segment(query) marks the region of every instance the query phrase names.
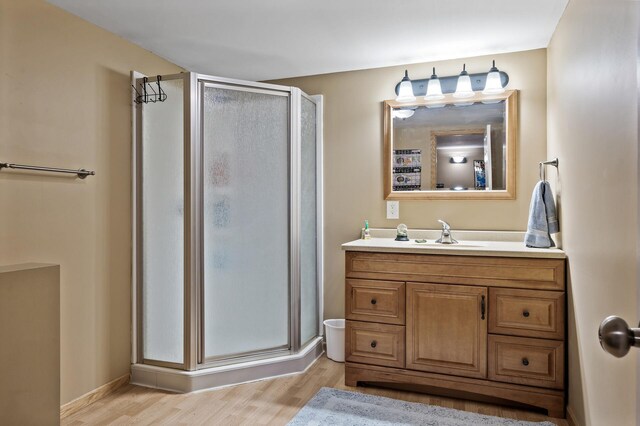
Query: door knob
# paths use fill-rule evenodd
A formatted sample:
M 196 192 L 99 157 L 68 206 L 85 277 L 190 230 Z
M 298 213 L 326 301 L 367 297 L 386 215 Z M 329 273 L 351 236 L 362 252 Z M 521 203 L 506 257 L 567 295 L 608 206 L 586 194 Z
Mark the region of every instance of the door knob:
M 635 346 L 640 346 L 640 328 L 630 328 L 626 322 L 622 318 L 615 316 L 609 316 L 602 321 L 599 328 L 599 337 L 600 343 L 603 349 L 614 356 L 620 358 L 626 355 L 629 351 L 630 347 Z

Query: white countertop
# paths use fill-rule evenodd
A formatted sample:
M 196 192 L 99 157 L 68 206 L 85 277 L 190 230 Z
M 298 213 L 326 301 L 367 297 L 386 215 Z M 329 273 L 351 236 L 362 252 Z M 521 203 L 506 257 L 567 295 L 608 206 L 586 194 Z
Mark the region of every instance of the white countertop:
M 495 232 L 487 231 L 452 231 L 452 235 L 460 243 L 450 245 L 436 244 L 434 240 L 440 237 L 440 231 L 434 230 L 409 230 L 408 235 L 411 241 L 395 241 L 395 229 L 371 229 L 372 238 L 368 240 L 359 239 L 343 244 L 342 249 L 346 251 L 357 251 L 397 253 L 428 254 L 478 256 L 518 257 L 535 258 L 566 258 L 565 252 L 556 248 L 529 248 L 524 245 L 524 232 L 499 231 Z M 427 243 L 416 243 L 415 239 L 427 239 Z

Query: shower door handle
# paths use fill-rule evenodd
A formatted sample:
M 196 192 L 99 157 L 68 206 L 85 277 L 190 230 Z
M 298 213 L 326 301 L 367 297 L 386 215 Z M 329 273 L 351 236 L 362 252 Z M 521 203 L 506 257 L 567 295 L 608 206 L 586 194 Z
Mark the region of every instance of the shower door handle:
M 624 357 L 629 351 L 631 347 L 640 347 L 640 328 L 630 328 L 626 322 L 622 318 L 615 316 L 609 316 L 602 321 L 599 328 L 599 338 L 601 346 L 605 351 L 618 358 Z

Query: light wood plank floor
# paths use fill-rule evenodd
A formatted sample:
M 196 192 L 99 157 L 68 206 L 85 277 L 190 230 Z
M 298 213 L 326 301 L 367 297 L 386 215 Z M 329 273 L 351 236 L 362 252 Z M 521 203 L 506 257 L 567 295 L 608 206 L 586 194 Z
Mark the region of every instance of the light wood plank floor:
M 505 407 L 409 392 L 368 387 L 353 388 L 344 386 L 344 364 L 334 362 L 322 356 L 306 373 L 208 391 L 189 394 L 178 394 L 131 385 L 126 385 L 114 393 L 62 420 L 62 425 L 125 425 L 129 424 L 146 425 L 285 425 L 321 387 L 331 387 L 378 395 L 408 401 L 435 405 L 489 415 L 532 421 L 548 420 L 560 426 L 569 426 L 565 420 L 552 419 L 540 414 Z

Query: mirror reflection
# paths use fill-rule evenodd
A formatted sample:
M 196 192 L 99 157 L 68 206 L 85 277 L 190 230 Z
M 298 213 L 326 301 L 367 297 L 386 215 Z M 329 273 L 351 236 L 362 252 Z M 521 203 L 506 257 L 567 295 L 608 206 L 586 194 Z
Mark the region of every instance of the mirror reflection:
M 514 143 L 514 132 L 509 132 L 509 126 L 515 126 L 514 106 L 509 104 L 509 93 L 499 99 L 479 99 L 465 100 L 465 105 L 455 104 L 460 101 L 451 99 L 449 103 L 431 104 L 425 102 L 408 105 L 387 100 L 387 130 L 386 140 L 391 144 L 388 148 L 389 163 L 390 192 L 387 196 L 406 192 L 429 195 L 433 192 L 450 193 L 454 198 L 456 193 L 494 193 L 493 197 L 500 196 L 495 192 L 510 190 L 509 180 L 516 172 L 508 169 L 515 168 L 514 160 L 509 158 L 509 142 Z M 501 198 L 509 198 L 511 194 L 506 193 Z M 481 194 L 473 194 L 481 198 Z
M 477 102 L 462 106 L 454 104 L 407 106 L 398 106 L 391 109 L 392 122 L 392 191 L 489 191 L 506 189 L 507 169 L 507 159 L 506 104 L 503 99 L 489 103 Z

